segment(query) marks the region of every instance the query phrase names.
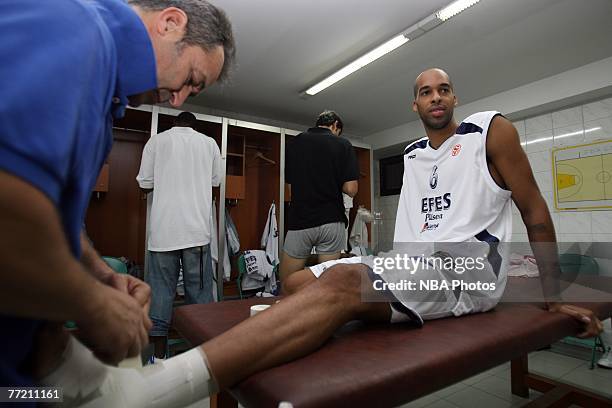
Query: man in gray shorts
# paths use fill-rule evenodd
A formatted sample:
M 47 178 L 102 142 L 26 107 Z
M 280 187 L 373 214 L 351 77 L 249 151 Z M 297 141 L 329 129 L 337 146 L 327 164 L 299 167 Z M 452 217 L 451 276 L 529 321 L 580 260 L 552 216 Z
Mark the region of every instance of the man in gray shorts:
M 357 195 L 359 170 L 354 149 L 349 141 L 339 137 L 343 129 L 343 121 L 334 111 L 325 111 L 319 115 L 315 127 L 311 128 L 295 137 L 287 146 L 285 177 L 291 188 L 291 202 L 288 221 L 288 231 L 285 241 L 280 268 L 281 282 L 294 272 L 303 269 L 314 247 L 320 263 L 339 258 L 341 250 L 345 247 L 345 228 L 348 223 L 345 213 L 342 196 L 342 191 L 352 197 Z

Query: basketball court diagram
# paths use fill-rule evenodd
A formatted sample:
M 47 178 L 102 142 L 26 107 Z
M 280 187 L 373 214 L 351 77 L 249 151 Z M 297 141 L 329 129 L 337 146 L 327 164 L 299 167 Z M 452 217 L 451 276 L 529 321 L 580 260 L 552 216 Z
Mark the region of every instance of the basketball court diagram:
M 552 151 L 553 177 L 555 200 L 555 205 L 558 210 L 586 210 L 612 208 L 612 140 L 557 149 Z

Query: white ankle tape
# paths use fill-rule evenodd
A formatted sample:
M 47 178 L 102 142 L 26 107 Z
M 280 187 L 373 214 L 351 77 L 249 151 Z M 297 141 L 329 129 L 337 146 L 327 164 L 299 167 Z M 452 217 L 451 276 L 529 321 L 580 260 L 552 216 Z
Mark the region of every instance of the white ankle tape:
M 164 361 L 160 363 L 144 367 L 142 371 L 143 376 L 150 390 L 153 407 L 159 408 L 184 406 L 207 397 L 216 392 L 216 385 L 212 378 L 206 363 L 205 356 L 201 348 L 197 347 L 189 351 Z
M 206 356 L 199 347 L 155 365 L 147 366 L 140 370 L 129 368 L 119 368 L 108 366 L 99 361 L 88 349 L 72 337 L 62 356 L 62 362 L 59 367 L 42 381 L 42 385 L 63 387 L 65 407 L 77 406 L 85 408 L 143 408 L 147 407 L 164 408 L 182 407 L 207 397 L 216 392 L 217 388 L 207 367 Z
M 58 368 L 41 381 L 45 385 L 62 385 L 64 395 L 70 398 L 75 398 L 78 394 L 86 395 L 101 386 L 105 379 L 107 374 L 106 366 L 95 357 L 89 349 L 88 349 L 77 340 L 71 336 L 67 346 L 62 355 L 62 362 Z

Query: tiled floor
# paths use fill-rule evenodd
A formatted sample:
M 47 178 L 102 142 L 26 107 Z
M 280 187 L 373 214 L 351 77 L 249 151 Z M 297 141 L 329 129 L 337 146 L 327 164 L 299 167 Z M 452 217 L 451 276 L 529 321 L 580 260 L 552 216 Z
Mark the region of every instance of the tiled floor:
M 523 399 L 512 394 L 510 390 L 510 364 L 506 363 L 410 403 L 402 405 L 401 408 L 478 408 L 482 407 L 491 408 L 501 408 L 520 407 L 541 394 L 531 390 L 530 399 Z M 579 359 L 547 351 L 541 351 L 529 354 L 529 366 L 530 372 L 538 373 L 606 396 L 612 399 L 612 370 L 595 367 L 594 371 L 589 369 L 589 362 Z

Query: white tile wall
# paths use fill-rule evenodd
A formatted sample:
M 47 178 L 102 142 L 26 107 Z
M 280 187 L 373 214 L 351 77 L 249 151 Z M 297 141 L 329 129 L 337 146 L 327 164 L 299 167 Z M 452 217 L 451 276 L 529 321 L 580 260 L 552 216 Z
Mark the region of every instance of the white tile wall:
M 612 234 L 612 211 L 593 211 L 591 220 L 592 224 L 592 234 Z
M 512 231 L 513 234 L 527 234 L 527 231 L 524 223 L 521 218 L 520 214 L 513 214 L 513 218 Z
M 564 242 L 568 243 L 572 245 L 575 243 L 588 243 L 593 241 L 593 235 L 589 233 L 583 233 L 565 234 L 561 233 L 558 238 L 557 238 L 559 242 Z M 581 245 L 579 246 L 582 250 L 582 253 L 588 249 L 588 245 Z
M 527 143 L 526 150 L 531 165 L 534 172 L 534 176 L 551 212 L 551 216 L 556 229 L 558 241 L 570 243 L 574 242 L 585 243 L 597 241 L 608 242 L 612 237 L 612 211 L 557 212 L 554 208 L 553 183 L 551 161 L 551 152 L 553 148 L 591 142 L 595 140 L 605 140 L 612 139 L 612 97 L 585 105 L 556 111 L 549 114 L 525 119 L 525 138 L 527 142 L 540 141 L 535 143 Z M 514 229 L 513 240 L 523 243 L 526 239 L 524 227 L 519 227 L 522 222 L 519 214 L 515 212 L 513 222 Z M 594 131 L 584 131 L 598 127 L 602 128 Z M 516 124 L 518 129 L 522 126 L 519 120 Z
M 552 189 L 553 188 L 551 185 L 551 191 L 542 192 L 542 196 L 543 196 L 547 204 L 548 208 L 551 213 L 556 210 L 555 209 L 554 200 L 554 195 Z M 551 181 L 552 183 L 552 178 Z
M 552 193 L 553 189 L 553 184 L 552 171 L 548 170 L 550 171 L 545 171 L 534 173 L 535 180 L 539 188 L 542 193 Z
M 521 145 L 525 150 L 526 145 L 525 126 L 525 121 L 517 121 L 513 123 L 519 135 Z
M 591 212 L 563 212 L 559 214 L 559 229 L 557 232 L 561 234 L 574 234 L 578 233 L 591 234 Z
M 515 127 L 517 131 L 520 136 L 524 136 L 526 134 L 525 125 L 525 121 L 523 120 L 519 121 L 512 122 Z
M 572 108 L 566 109 L 560 111 L 552 112 L 552 124 L 553 128 L 558 128 L 567 126 L 577 124 L 581 125 L 583 122 L 582 111 L 581 107 L 576 107 Z
M 571 146 L 585 143 L 585 137 L 584 128 L 582 123 L 561 127 L 553 129 L 554 140 L 553 141 L 553 146 L 556 147 Z
M 587 122 L 585 122 L 585 142 L 588 143 L 595 141 L 602 140 L 608 140 L 612 139 L 612 111 L 610 116 L 606 117 Z
M 531 134 L 540 132 L 548 130 L 553 128 L 552 121 L 552 114 L 547 114 L 535 117 L 529 118 L 525 120 L 526 134 Z
M 552 173 L 552 169 L 551 154 L 550 148 L 546 150 L 542 151 L 534 152 L 529 152 L 529 144 L 527 156 L 531 165 L 533 173 L 545 172 Z
M 529 242 L 527 234 L 512 234 L 512 242 Z
M 612 98 L 609 98 L 587 104 L 583 106 L 584 121 L 587 122 L 606 117 L 612 116 Z
M 550 209 L 552 207 L 549 207 L 549 209 L 551 212 L 551 216 L 555 230 L 556 231 L 560 228 L 559 226 L 559 222 L 560 216 L 559 218 L 559 213 L 554 213 L 553 210 Z
M 600 233 L 594 233 L 592 234 L 593 238 L 593 242 L 605 242 L 612 243 L 612 233 L 598 234 Z
M 553 145 L 553 132 L 552 127 L 548 129 L 532 133 L 526 133 L 526 150 L 528 153 L 535 152 L 549 151 Z
M 612 211 L 557 212 L 554 207 L 551 155 L 552 148 L 612 139 L 612 97 L 602 100 L 514 122 L 516 128 L 533 170 L 535 179 L 550 210 L 557 234 L 558 242 L 612 242 Z M 379 197 L 378 180 L 375 180 L 376 196 L 375 200 L 384 217 L 383 231 L 386 240 L 392 241 L 395 218 L 399 196 Z M 513 230 L 512 239 L 516 242 L 528 242 L 527 234 L 518 210 L 513 207 Z M 566 136 L 575 132 L 581 132 L 576 135 Z M 587 130 L 600 127 L 592 132 Z M 377 166 L 375 178 L 378 179 Z

